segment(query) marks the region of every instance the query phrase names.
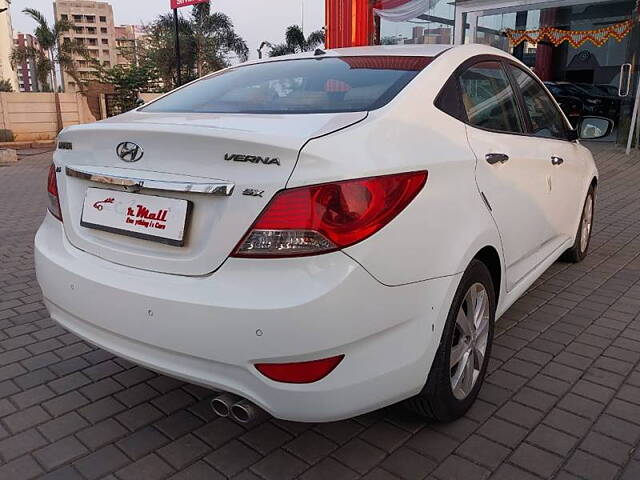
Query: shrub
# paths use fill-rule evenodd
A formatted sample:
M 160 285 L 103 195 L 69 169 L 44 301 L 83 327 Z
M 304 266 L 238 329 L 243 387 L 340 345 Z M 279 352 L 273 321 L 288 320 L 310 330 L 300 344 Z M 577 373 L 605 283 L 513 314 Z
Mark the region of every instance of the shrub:
M 12 131 L 8 129 L 0 129 L 0 142 L 13 142 L 15 137 Z

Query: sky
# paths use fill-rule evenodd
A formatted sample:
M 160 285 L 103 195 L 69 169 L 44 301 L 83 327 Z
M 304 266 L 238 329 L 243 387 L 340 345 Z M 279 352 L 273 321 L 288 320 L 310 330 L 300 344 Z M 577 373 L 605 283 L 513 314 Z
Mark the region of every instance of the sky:
M 302 23 L 304 9 L 304 29 L 307 34 L 324 26 L 324 0 L 277 0 L 269 2 L 265 0 L 211 0 L 212 9 L 229 15 L 234 23 L 236 30 L 246 41 L 250 50 L 250 58 L 256 58 L 259 45 L 265 40 L 274 43 L 284 42 L 284 32 L 287 26 Z M 150 23 L 157 15 L 170 12 L 170 0 L 107 0 L 113 8 L 116 25 Z M 53 19 L 53 0 L 11 0 L 11 11 L 13 27 L 16 32 L 32 33 L 36 24 L 22 13 L 23 8 L 34 8 L 42 12 L 51 20 Z M 190 6 L 180 9 L 185 15 L 189 12 Z

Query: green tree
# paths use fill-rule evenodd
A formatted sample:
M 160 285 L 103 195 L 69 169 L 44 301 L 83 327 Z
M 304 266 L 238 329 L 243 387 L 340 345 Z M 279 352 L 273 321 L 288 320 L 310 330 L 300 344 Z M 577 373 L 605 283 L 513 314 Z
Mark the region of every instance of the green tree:
M 106 69 L 99 61 L 93 59 L 92 64 L 94 71 L 92 75 L 94 79 L 104 84 L 112 85 L 114 88 L 115 97 L 118 110 L 122 113 L 137 107 L 141 103 L 139 99 L 140 93 L 153 91 L 157 88 L 156 83 L 158 76 L 157 72 L 154 66 L 147 62 L 143 63 L 132 63 L 124 65 L 117 65 Z
M 269 56 L 273 57 L 291 54 L 313 50 L 325 42 L 325 32 L 322 30 L 314 31 L 307 37 L 305 37 L 304 33 L 298 25 L 293 25 L 288 27 L 285 34 L 285 42 L 280 44 L 274 45 L 270 51 Z
M 146 27 L 146 34 L 143 42 L 138 51 L 139 60 L 143 63 L 147 62 L 155 66 L 160 80 L 165 90 L 171 90 L 177 86 L 177 60 L 175 52 L 175 30 L 173 14 L 160 15 L 156 20 Z M 179 23 L 180 53 L 181 59 L 181 75 L 183 83 L 195 79 L 195 45 L 193 31 L 190 21 L 180 16 Z
M 209 2 L 193 6 L 191 23 L 194 36 L 195 50 L 196 73 L 197 77 L 225 68 L 230 65 L 229 58 L 234 55 L 241 61 L 246 61 L 248 57 L 248 48 L 246 43 L 235 31 L 231 19 L 225 14 L 218 12 L 211 13 Z
M 221 13 L 211 13 L 208 4 L 199 4 L 192 9 L 190 16 L 179 18 L 179 32 L 181 63 L 181 80 L 185 83 L 206 74 L 230 66 L 233 56 L 244 62 L 248 57 L 248 49 L 244 40 L 236 33 L 229 17 Z M 146 28 L 146 37 L 137 50 L 139 60 L 154 65 L 165 91 L 177 87 L 177 60 L 175 52 L 175 27 L 173 15 L 168 14 L 160 16 Z
M 32 8 L 25 8 L 23 12 L 34 20 L 37 24 L 34 34 L 39 43 L 42 50 L 26 46 L 15 47 L 12 52 L 11 61 L 14 67 L 28 60 L 32 60 L 36 68 L 38 84 L 48 86 L 48 77 L 52 75 L 54 86 L 57 82 L 55 64 L 59 65 L 62 71 L 72 77 L 81 90 L 83 86 L 74 59 L 75 55 L 87 56 L 88 52 L 84 46 L 75 41 L 63 41 L 63 34 L 74 27 L 70 21 L 61 19 L 56 21 L 51 27 L 42 13 Z

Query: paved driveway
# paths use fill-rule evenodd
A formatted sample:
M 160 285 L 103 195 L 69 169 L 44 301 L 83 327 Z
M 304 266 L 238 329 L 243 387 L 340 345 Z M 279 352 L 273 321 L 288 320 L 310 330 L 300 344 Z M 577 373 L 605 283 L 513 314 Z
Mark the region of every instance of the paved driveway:
M 167 478 L 215 480 L 221 478 L 264 479 L 311 478 L 337 480 L 361 477 L 372 479 L 406 478 L 472 479 L 485 478 L 520 480 L 541 478 L 640 479 L 640 329 L 640 156 L 626 157 L 618 150 L 597 147 L 601 176 L 597 217 L 590 256 L 581 265 L 555 264 L 500 321 L 489 376 L 478 401 L 465 418 L 447 425 L 428 425 L 394 407 L 342 422 L 314 425 L 271 420 L 247 429 L 228 420 L 215 418 L 208 405 L 213 392 L 152 373 L 89 345 L 52 323 L 43 307 L 33 268 L 32 247 L 33 235 L 45 211 L 45 184 L 50 154 L 26 157 L 16 166 L 0 168 L 0 478 L 15 480 L 31 478 L 144 480 Z

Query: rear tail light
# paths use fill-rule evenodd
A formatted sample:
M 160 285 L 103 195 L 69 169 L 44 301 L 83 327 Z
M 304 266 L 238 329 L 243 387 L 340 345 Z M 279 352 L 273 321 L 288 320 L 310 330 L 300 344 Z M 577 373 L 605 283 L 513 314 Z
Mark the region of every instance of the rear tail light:
M 427 179 L 427 171 L 421 171 L 337 182 L 283 190 L 274 197 L 239 244 L 232 255 L 236 257 L 279 257 L 321 254 L 347 247 L 362 241 L 380 230 L 401 212 L 423 188 Z
M 48 192 L 48 209 L 51 214 L 61 221 L 62 221 L 62 216 L 60 207 L 58 190 L 57 183 L 56 168 L 53 163 L 50 167 L 48 179 L 48 184 L 47 188 Z
M 344 358 L 344 354 L 334 357 L 305 362 L 287 363 L 270 363 L 256 364 L 255 367 L 259 372 L 268 378 L 277 382 L 303 384 L 316 382 L 324 378 L 332 372 Z

